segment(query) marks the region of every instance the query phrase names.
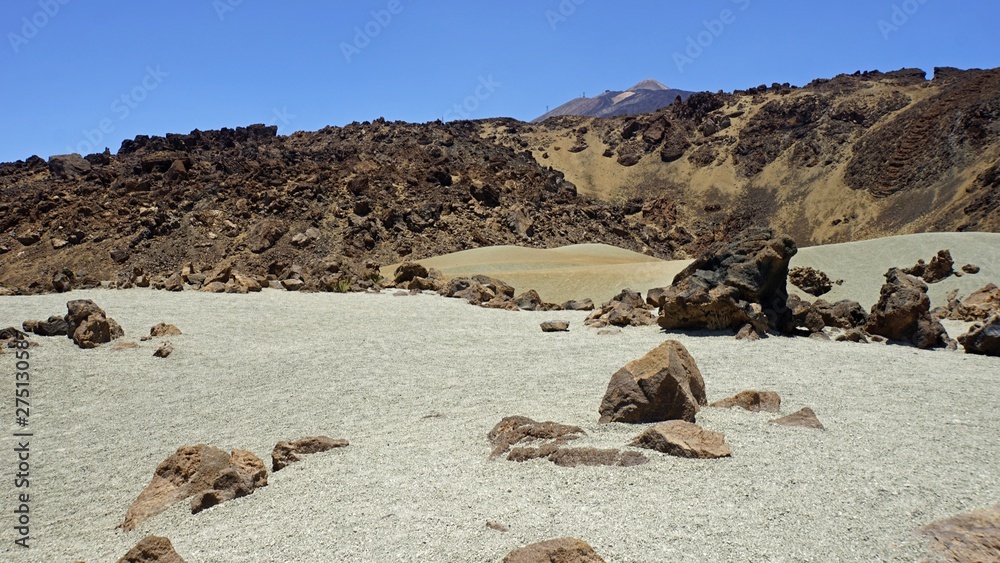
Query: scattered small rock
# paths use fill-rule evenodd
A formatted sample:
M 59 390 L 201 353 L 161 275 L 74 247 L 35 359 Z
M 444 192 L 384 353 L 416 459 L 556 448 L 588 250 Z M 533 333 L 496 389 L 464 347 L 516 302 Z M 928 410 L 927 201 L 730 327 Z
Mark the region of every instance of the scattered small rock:
M 561 305 L 561 309 L 572 311 L 590 311 L 594 310 L 595 306 L 592 300 L 588 298 L 581 300 L 571 300 L 566 302 Z
M 505 533 L 509 531 L 509 527 L 501 523 L 493 521 L 487 520 L 486 523 L 486 527 L 501 532 Z
M 760 333 L 750 324 L 746 324 L 739 330 L 735 336 L 736 340 L 751 341 L 756 341 L 761 339 Z
M 749 411 L 756 412 L 764 411 L 776 413 L 780 411 L 780 407 L 781 399 L 778 393 L 771 391 L 744 390 L 734 396 L 720 400 L 710 404 L 711 407 L 726 408 L 739 407 Z
M 547 321 L 540 324 L 542 332 L 568 332 L 569 330 L 570 323 L 566 321 Z
M 628 363 L 613 375 L 599 409 L 600 422 L 625 422 L 634 423 L 655 422 L 676 419 L 694 422 L 696 414 L 701 406 L 707 405 L 704 380 L 694 360 L 683 345 L 679 341 L 668 340 L 639 359 Z
M 772 420 L 773 423 L 784 426 L 803 427 L 825 430 L 824 426 L 819 420 L 815 412 L 810 407 L 804 407 L 798 411 L 789 415 Z
M 144 538 L 116 562 L 119 563 L 185 563 L 185 561 L 175 550 L 168 538 L 153 535 L 149 535 Z
M 121 351 L 135 349 L 139 349 L 139 343 L 132 340 L 117 340 L 112 346 L 112 350 Z
M 981 270 L 979 266 L 971 264 L 965 264 L 961 269 L 964 273 L 972 275 L 973 274 L 978 274 Z
M 153 354 L 154 357 L 165 358 L 172 354 L 173 350 L 173 345 L 168 341 L 164 341 L 159 347 Z
M 325 436 L 308 437 L 292 442 L 283 441 L 276 444 L 272 452 L 272 471 L 276 472 L 293 463 L 301 461 L 300 455 L 324 452 L 335 448 L 346 447 L 350 443 L 345 439 L 335 439 Z
M 731 449 L 725 442 L 724 434 L 706 430 L 695 424 L 679 420 L 673 420 L 653 425 L 633 440 L 629 445 L 636 447 L 651 449 L 674 456 L 687 458 L 712 459 L 731 456 Z
M 182 333 L 178 327 L 172 324 L 162 323 L 162 322 L 151 327 L 150 336 L 155 337 L 168 336 L 181 335 Z
M 513 550 L 504 558 L 503 563 L 605 563 L 604 559 L 599 556 L 588 543 L 576 538 L 565 537 L 532 544 Z

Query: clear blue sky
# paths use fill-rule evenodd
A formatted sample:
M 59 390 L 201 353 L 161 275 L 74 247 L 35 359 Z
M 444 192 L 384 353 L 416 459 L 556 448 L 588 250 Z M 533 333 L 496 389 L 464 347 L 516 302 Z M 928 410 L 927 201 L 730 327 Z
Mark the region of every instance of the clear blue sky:
M 649 76 L 673 87 L 691 90 L 729 90 L 775 82 L 808 83 L 811 79 L 860 70 L 943 66 L 991 68 L 1000 66 L 1000 45 L 996 38 L 1000 4 L 994 0 L 701 0 L 697 1 L 507 0 L 501 2 L 400 0 L 310 1 L 219 0 L 1 0 L 0 13 L 2 87 L 0 91 L 0 162 L 108 147 L 115 153 L 123 140 L 138 135 L 232 127 L 262 122 L 276 124 L 282 134 L 383 117 L 409 121 L 506 116 L 527 120 L 582 93 L 592 96 L 608 89 L 623 89 Z

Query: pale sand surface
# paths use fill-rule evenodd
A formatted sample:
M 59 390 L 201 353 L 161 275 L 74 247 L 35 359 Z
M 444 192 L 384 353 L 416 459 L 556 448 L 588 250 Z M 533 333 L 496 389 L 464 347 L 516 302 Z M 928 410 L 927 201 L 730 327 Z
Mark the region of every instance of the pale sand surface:
M 585 539 L 610 562 L 919 560 L 927 544 L 911 532 L 934 520 L 1000 502 L 1000 400 L 997 359 L 895 346 L 847 344 L 775 337 L 749 344 L 725 335 L 665 335 L 655 327 L 627 329 L 616 337 L 583 328 L 584 312 L 526 313 L 483 309 L 433 295 L 300 294 L 271 290 L 245 296 L 134 290 L 0 298 L 0 327 L 63 312 L 68 298 L 93 298 L 135 339 L 159 321 L 176 323 L 186 334 L 170 338 L 177 350 L 167 359 L 152 358 L 153 341 L 129 351 L 75 349 L 67 338 L 44 339 L 32 352 L 32 548 L 29 553 L 12 547 L 13 425 L 9 399 L 0 410 L 3 524 L 0 528 L 0 561 L 114 561 L 148 533 L 168 536 L 188 562 L 301 561 L 498 561 L 513 547 L 568 534 Z M 620 448 L 645 426 L 597 425 L 597 409 L 612 372 L 670 337 L 683 341 L 702 368 L 711 402 L 748 388 L 777 390 L 783 397 L 783 415 L 811 405 L 829 430 L 777 428 L 767 414 L 708 408 L 698 415 L 701 426 L 725 433 L 734 457 L 711 461 L 678 459 L 650 452 L 651 463 L 633 468 L 561 468 L 544 461 L 521 464 L 489 459 L 485 433 L 504 416 L 517 414 L 582 426 L 591 435 L 579 445 Z M 115 529 L 159 462 L 182 445 L 200 443 L 251 450 L 266 460 L 276 441 L 318 434 L 350 439 L 350 448 L 314 455 L 270 477 L 267 488 L 193 516 L 182 504 L 126 534 Z M 13 354 L 0 355 L 0 393 L 12 394 Z M 571 333 L 542 334 L 537 323 L 556 317 L 572 321 Z M 510 526 L 509 534 L 486 528 L 487 519 Z
M 642 292 L 669 285 L 676 274 L 690 264 L 690 260 L 665 261 L 608 245 L 584 244 L 548 250 L 510 246 L 487 247 L 419 260 L 422 265 L 439 269 L 447 278 L 483 274 L 499 278 L 514 286 L 518 292 L 535 289 L 545 301 L 557 303 L 589 297 L 597 304 L 602 304 L 625 288 Z M 927 263 L 941 249 L 950 249 L 957 270 L 969 263 L 980 265 L 980 274 L 952 277 L 928 287 L 933 306 L 943 305 L 948 292 L 957 287 L 962 297 L 990 283 L 1000 284 L 1000 233 L 930 233 L 893 237 L 850 243 L 801 248 L 791 262 L 791 267 L 810 266 L 825 272 L 834 281 L 841 279 L 846 281 L 821 298 L 832 302 L 842 299 L 856 300 L 868 310 L 878 299 L 885 272 L 891 267 L 910 267 L 923 258 Z M 789 284 L 789 291 L 811 300 L 815 299 Z M 383 267 L 383 275 L 390 278 L 397 265 Z

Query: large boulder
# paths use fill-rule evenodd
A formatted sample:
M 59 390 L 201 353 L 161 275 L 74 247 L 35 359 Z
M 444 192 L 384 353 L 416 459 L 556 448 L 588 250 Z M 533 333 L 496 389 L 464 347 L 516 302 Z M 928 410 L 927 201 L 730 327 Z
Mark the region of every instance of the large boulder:
M 160 513 L 177 503 L 190 498 L 192 514 L 225 501 L 251 494 L 254 489 L 267 485 L 267 471 L 262 460 L 248 451 L 235 449 L 228 453 L 216 447 L 199 444 L 194 446 L 183 446 L 158 465 L 150 482 L 128 509 L 124 521 L 120 526 L 126 531 L 134 529 L 147 519 Z
M 144 538 L 122 557 L 116 563 L 185 563 L 185 560 L 176 552 L 168 538 L 154 535 L 149 535 Z
M 696 260 L 675 277 L 672 284 L 659 296 L 660 308 L 658 323 L 663 329 L 738 329 L 747 324 L 752 324 L 760 331 L 770 329 L 787 332 L 791 318 L 787 305 L 788 296 L 787 289 L 788 263 L 798 250 L 795 243 L 787 237 L 774 237 L 770 231 L 764 230 L 728 244 L 717 244 L 704 256 Z
M 300 461 L 302 455 L 324 452 L 332 449 L 349 446 L 349 442 L 345 439 L 334 439 L 326 435 L 303 438 L 294 442 L 282 441 L 277 443 L 272 451 L 272 471 L 276 472 L 293 463 Z
M 920 529 L 918 532 L 931 540 L 931 547 L 948 561 L 977 562 L 998 561 L 1000 552 L 1000 504 L 994 506 L 933 522 Z
M 599 409 L 600 422 L 619 422 L 636 423 L 657 422 L 676 419 L 694 423 L 699 407 L 707 405 L 704 380 L 693 358 L 679 341 L 668 340 L 641 358 L 628 363 L 613 375 Z
M 872 308 L 865 329 L 869 334 L 882 336 L 893 341 L 910 343 L 922 349 L 947 346 L 946 333 L 942 325 L 930 315 L 930 299 L 927 293 L 927 286 L 919 279 L 896 268 L 892 268 L 885 274 L 886 282 L 882 287 L 879 301 Z
M 959 336 L 958 341 L 968 353 L 992 356 L 1000 356 L 1000 314 L 995 314 L 984 323 L 977 323 L 971 327 L 967 333 Z
M 93 348 L 99 345 L 124 336 L 124 332 L 115 320 L 107 317 L 105 311 L 98 306 L 91 300 L 74 300 L 67 303 L 68 312 L 64 319 L 67 325 L 67 334 L 79 348 Z
M 399 284 L 412 281 L 415 278 L 428 278 L 428 269 L 419 263 L 411 262 L 405 262 L 396 268 L 394 275 L 394 283 Z
M 706 430 L 695 424 L 679 420 L 672 420 L 653 425 L 633 440 L 631 446 L 651 449 L 674 456 L 687 458 L 710 459 L 728 457 L 732 454 L 730 447 L 726 444 L 724 435 L 720 433 Z
M 48 163 L 50 174 L 53 178 L 60 179 L 76 179 L 89 173 L 92 169 L 92 164 L 77 153 L 64 155 L 55 155 L 50 157 Z
M 604 563 L 604 559 L 599 556 L 588 543 L 576 538 L 565 537 L 532 544 L 513 550 L 503 559 L 503 563 Z

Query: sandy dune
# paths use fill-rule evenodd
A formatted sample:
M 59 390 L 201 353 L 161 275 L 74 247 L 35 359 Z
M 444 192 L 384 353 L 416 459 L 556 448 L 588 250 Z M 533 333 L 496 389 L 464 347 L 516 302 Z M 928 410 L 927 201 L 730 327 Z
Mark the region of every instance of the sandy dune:
M 535 288 L 546 301 L 560 303 L 570 299 L 588 297 L 601 304 L 626 287 L 643 292 L 651 288 L 666 286 L 691 261 L 666 261 L 605 245 L 574 245 L 548 250 L 507 246 L 487 247 L 419 260 L 424 266 L 438 268 L 447 277 L 484 274 L 502 279 L 521 291 Z M 933 305 L 943 304 L 945 295 L 956 287 L 964 296 L 991 282 L 1000 284 L 1000 233 L 930 233 L 886 238 L 851 243 L 801 248 L 792 261 L 791 266 L 810 266 L 825 272 L 834 280 L 842 279 L 846 282 L 823 297 L 828 300 L 853 299 L 867 308 L 877 301 L 885 272 L 892 266 L 909 267 L 921 258 L 928 262 L 940 249 L 950 249 L 957 269 L 970 262 L 982 268 L 979 274 L 951 278 L 929 286 Z M 383 269 L 383 276 L 392 276 L 394 265 Z M 804 297 L 808 296 L 789 285 L 791 290 Z

